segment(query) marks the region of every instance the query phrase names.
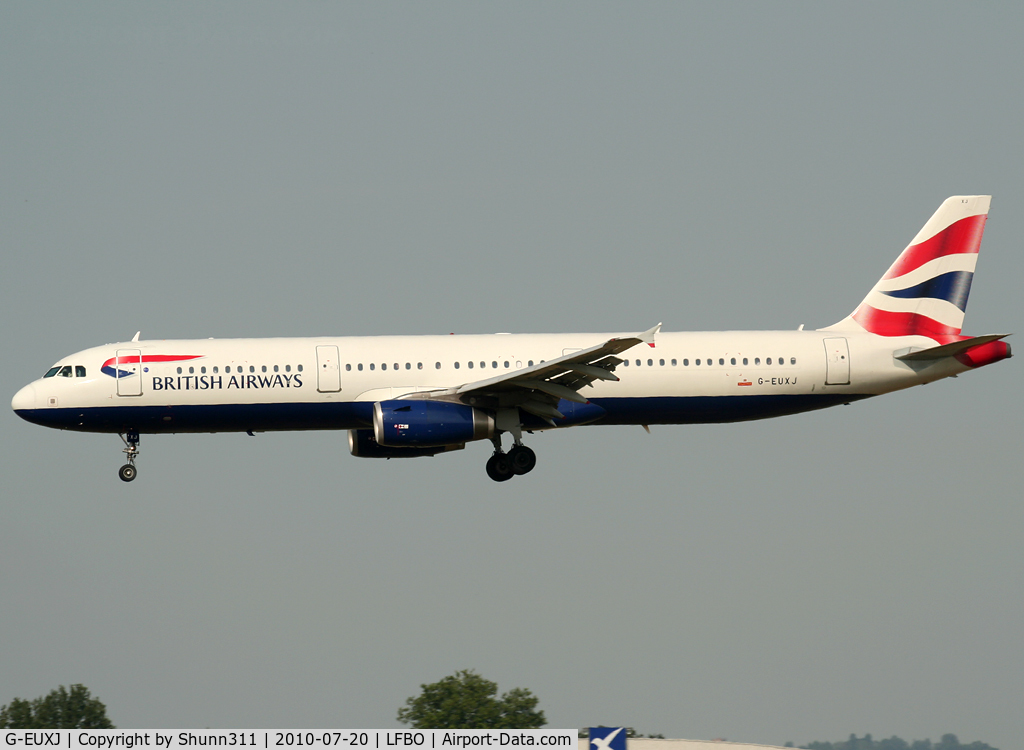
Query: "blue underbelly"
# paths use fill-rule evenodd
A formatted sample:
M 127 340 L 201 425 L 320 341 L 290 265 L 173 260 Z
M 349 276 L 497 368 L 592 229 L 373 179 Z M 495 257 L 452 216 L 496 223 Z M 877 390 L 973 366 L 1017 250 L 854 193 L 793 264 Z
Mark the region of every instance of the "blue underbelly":
M 59 408 L 20 410 L 16 413 L 28 421 L 49 427 L 88 432 L 123 432 L 131 428 L 146 434 L 159 433 L 315 430 L 340 430 L 372 427 L 373 404 L 369 402 L 324 402 L 316 403 L 231 404 L 162 406 L 121 405 L 83 409 Z M 572 409 L 572 403 L 562 401 L 559 407 L 568 418 L 554 421 L 560 426 L 579 424 L 691 424 L 733 422 L 769 418 L 819 409 L 867 398 L 869 394 L 807 394 L 803 395 L 775 395 L 618 398 L 593 399 L 587 407 Z M 549 427 L 543 420 L 523 414 L 526 429 Z
M 126 405 L 83 409 L 42 409 L 17 411 L 19 416 L 36 424 L 63 429 L 92 432 L 123 432 L 130 428 L 146 434 L 159 433 L 313 430 L 339 430 L 372 427 L 372 402 L 326 402 L 321 403 L 230 404 L 161 406 Z
M 871 394 L 807 394 L 799 395 L 766 394 L 760 395 L 726 396 L 656 397 L 617 399 L 596 399 L 592 401 L 606 411 L 606 416 L 594 423 L 598 424 L 693 424 L 734 422 L 769 418 L 816 410 L 868 398 Z

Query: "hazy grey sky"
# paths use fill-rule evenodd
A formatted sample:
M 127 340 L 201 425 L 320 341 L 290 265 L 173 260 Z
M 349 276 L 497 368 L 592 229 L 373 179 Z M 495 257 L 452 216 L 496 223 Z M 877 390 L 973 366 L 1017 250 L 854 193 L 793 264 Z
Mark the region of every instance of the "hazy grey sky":
M 7 3 L 0 4 L 0 302 L 6 398 L 67 353 L 134 335 L 150 338 L 517 331 L 769 328 L 824 327 L 847 315 L 947 195 L 995 195 L 964 332 L 1024 332 L 1020 300 L 1023 271 L 1024 8 L 1012 3 L 365 3 Z M 8 415 L 0 421 L 3 469 L 0 515 L 0 704 L 80 681 L 107 703 L 112 720 L 122 727 L 394 726 L 396 710 L 420 685 L 463 668 L 536 692 L 552 726 L 622 723 L 669 736 L 800 743 L 861 733 L 935 739 L 947 731 L 1009 750 L 1024 738 L 1024 522 L 1019 359 L 952 380 L 827 412 L 733 426 L 578 429 L 531 439 L 541 461 L 532 475 L 498 486 L 483 473 L 487 444 L 435 459 L 381 462 L 350 458 L 344 433 L 143 437 L 139 480 L 121 484 L 117 437 L 51 432 Z

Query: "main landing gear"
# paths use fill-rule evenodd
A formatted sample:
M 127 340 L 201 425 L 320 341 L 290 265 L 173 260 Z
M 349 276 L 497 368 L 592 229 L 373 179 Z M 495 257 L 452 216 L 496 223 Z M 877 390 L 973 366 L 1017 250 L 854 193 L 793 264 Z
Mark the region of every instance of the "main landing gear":
M 486 464 L 486 470 L 489 477 L 493 480 L 499 482 L 507 481 L 515 475 L 521 475 L 532 471 L 536 465 L 537 459 L 534 451 L 520 442 L 516 443 L 508 453 L 502 451 L 500 437 L 496 435 L 492 440 L 495 446 L 495 452 L 488 460 Z
M 118 473 L 121 480 L 125 482 L 131 482 L 137 477 L 137 469 L 134 462 L 139 454 L 140 435 L 136 430 L 129 430 L 123 434 L 119 434 L 126 447 L 123 450 L 127 457 L 127 463 L 120 468 Z

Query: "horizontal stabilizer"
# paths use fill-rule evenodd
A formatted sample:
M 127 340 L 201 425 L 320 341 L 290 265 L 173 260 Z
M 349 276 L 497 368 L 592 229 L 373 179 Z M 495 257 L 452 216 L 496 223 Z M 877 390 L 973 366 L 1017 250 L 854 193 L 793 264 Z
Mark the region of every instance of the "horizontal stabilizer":
M 897 359 L 906 361 L 925 360 L 934 360 L 957 355 L 975 347 L 1005 338 L 1011 334 L 993 334 L 980 336 L 926 349 L 913 351 L 894 357 Z

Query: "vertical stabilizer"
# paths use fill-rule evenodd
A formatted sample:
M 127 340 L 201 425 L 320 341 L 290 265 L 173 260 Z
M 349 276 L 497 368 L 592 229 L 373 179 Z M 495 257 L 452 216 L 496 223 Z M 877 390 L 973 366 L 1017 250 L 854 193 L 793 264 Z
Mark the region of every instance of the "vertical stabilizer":
M 954 196 L 946 199 L 852 314 L 824 331 L 865 331 L 884 336 L 924 335 L 942 344 L 960 335 L 979 250 L 992 196 Z

